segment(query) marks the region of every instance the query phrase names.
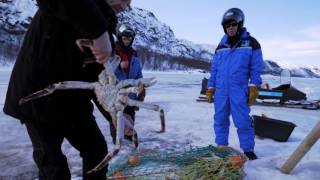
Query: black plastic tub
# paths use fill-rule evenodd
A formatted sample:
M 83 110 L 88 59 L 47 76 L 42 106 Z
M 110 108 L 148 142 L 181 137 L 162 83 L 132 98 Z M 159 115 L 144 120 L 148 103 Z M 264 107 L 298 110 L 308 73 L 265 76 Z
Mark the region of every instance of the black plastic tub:
M 276 119 L 254 115 L 253 115 L 255 134 L 258 136 L 266 138 L 270 138 L 280 142 L 286 142 L 294 129 L 297 126 L 293 123 Z

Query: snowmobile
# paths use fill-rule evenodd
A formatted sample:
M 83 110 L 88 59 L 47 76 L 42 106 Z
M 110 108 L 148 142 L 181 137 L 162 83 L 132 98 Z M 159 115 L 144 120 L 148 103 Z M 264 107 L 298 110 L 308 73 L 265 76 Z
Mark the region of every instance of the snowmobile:
M 278 107 L 299 108 L 306 109 L 315 110 L 320 108 L 320 100 L 307 100 L 306 95 L 305 93 L 300 91 L 290 84 L 283 84 L 279 86 L 271 89 L 265 89 L 259 88 L 259 95 L 254 105 L 273 106 Z
M 259 95 L 255 104 L 253 105 L 273 106 L 277 107 L 298 108 L 314 110 L 316 110 L 320 108 L 320 100 L 307 100 L 306 94 L 303 92 L 294 87 L 291 83 L 291 74 L 289 70 L 283 69 L 280 76 L 280 81 L 281 85 L 278 86 L 270 89 L 267 84 L 264 88 L 263 86 L 259 87 Z

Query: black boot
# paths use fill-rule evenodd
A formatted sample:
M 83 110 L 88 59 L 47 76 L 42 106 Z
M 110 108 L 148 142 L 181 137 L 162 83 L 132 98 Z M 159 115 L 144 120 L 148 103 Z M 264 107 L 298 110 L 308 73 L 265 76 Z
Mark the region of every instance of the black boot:
M 244 152 L 245 156 L 246 155 L 249 160 L 254 160 L 258 159 L 258 158 L 254 152 Z

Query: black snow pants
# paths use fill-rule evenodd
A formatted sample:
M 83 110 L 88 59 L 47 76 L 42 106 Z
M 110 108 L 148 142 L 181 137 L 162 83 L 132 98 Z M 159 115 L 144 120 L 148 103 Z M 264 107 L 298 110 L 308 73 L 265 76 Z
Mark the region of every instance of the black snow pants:
M 106 179 L 107 166 L 97 173 L 87 174 L 87 172 L 93 168 L 105 157 L 108 152 L 107 148 L 107 144 L 98 126 L 92 113 L 93 111 L 93 106 L 90 101 L 80 102 L 83 104 L 75 104 L 69 101 L 64 101 L 59 104 L 52 99 L 46 97 L 38 99 L 34 106 L 34 119 L 29 119 L 24 121 L 34 149 L 33 157 L 39 169 L 39 180 L 69 180 L 71 177 L 66 157 L 62 152 L 61 147 L 64 139 L 68 140 L 71 145 L 80 152 L 83 168 L 83 180 L 99 180 Z M 81 107 L 82 109 L 73 108 L 72 106 Z

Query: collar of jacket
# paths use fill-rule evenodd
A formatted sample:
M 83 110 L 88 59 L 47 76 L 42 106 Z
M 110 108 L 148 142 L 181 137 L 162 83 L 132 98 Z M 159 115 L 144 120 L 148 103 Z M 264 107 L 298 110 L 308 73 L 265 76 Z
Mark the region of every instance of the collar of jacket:
M 245 27 L 243 28 L 242 28 L 241 32 L 241 36 L 240 41 L 247 40 L 249 40 L 250 34 L 246 29 Z M 229 38 L 227 34 L 225 34 L 221 40 L 219 44 L 220 45 L 221 45 L 231 48 L 230 45 L 229 43 L 228 45 L 228 38 Z

